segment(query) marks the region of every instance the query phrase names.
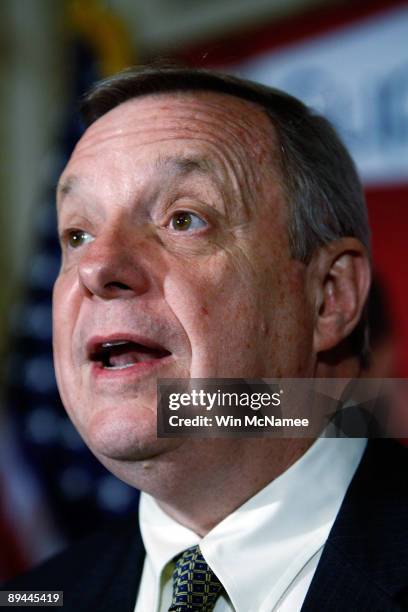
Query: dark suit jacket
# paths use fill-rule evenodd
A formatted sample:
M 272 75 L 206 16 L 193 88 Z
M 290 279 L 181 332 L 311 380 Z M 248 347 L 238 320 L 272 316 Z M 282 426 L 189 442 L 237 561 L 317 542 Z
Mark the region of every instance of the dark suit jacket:
M 330 534 L 302 608 L 302 612 L 391 612 L 408 609 L 408 449 L 391 440 L 371 440 L 351 483 Z M 145 554 L 137 523 L 134 517 L 120 525 L 90 537 L 28 574 L 14 580 L 3 588 L 27 590 L 64 590 L 64 612 L 133 612 Z M 299 504 L 302 497 L 301 483 L 299 489 Z

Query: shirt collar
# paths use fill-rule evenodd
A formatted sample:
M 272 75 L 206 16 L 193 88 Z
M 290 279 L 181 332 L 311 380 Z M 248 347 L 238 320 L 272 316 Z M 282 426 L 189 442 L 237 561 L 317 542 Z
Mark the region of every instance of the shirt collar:
M 206 560 L 222 583 L 234 607 L 237 612 L 262 612 L 273 608 L 296 576 L 316 552 L 324 545 L 348 487 L 364 451 L 367 440 L 357 439 L 335 439 L 319 438 L 302 457 L 287 470 L 217 525 L 203 539 L 165 514 L 151 496 L 141 493 L 140 516 L 141 531 L 147 554 L 159 589 L 161 573 L 169 561 L 188 547 L 199 544 Z

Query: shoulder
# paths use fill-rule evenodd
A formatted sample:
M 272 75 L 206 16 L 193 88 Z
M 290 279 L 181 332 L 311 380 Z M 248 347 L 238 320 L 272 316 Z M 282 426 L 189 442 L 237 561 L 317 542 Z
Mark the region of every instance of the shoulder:
M 408 449 L 395 441 L 383 439 L 369 441 L 361 462 L 348 489 L 325 546 L 303 610 L 314 610 L 318 604 L 339 612 L 345 610 L 371 611 L 398 610 L 407 603 L 408 585 Z
M 141 573 L 144 557 L 144 551 L 139 530 L 137 516 L 134 515 L 126 520 L 109 523 L 91 535 L 76 543 L 31 571 L 16 578 L 4 585 L 1 589 L 12 590 L 55 590 L 64 592 L 64 610 L 93 610 L 95 602 L 99 600 L 102 592 L 114 583 L 134 600 L 136 596 L 134 589 L 137 583 L 128 581 L 128 568 L 133 566 L 134 577 Z M 111 598 L 115 599 L 115 593 L 110 589 L 106 596 L 107 601 Z M 113 605 L 106 609 L 114 609 Z

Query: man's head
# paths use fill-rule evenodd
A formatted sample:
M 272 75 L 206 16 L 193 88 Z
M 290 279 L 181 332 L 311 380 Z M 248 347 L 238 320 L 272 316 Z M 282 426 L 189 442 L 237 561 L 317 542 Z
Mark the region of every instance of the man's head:
M 97 87 L 84 104 L 89 124 L 60 179 L 57 210 L 64 259 L 54 294 L 55 364 L 60 391 L 67 411 L 91 448 L 114 472 L 114 465 L 174 453 L 188 441 L 156 439 L 156 379 L 162 377 L 214 377 L 250 378 L 349 375 L 341 366 L 357 363 L 346 340 L 358 325 L 369 284 L 369 242 L 366 213 L 361 190 L 352 162 L 327 121 L 310 113 L 301 103 L 279 92 L 211 74 L 173 69 L 129 72 Z

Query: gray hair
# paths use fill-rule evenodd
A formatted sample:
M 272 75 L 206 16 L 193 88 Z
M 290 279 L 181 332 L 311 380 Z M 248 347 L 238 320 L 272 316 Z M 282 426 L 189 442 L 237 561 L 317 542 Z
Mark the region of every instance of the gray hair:
M 84 97 L 81 110 L 87 126 L 115 107 L 130 99 L 150 94 L 186 91 L 209 91 L 228 94 L 257 104 L 264 109 L 277 133 L 282 184 L 290 213 L 288 229 L 291 253 L 295 259 L 308 263 L 317 248 L 339 238 L 352 236 L 361 241 L 370 257 L 370 235 L 367 212 L 362 187 L 353 161 L 331 124 L 300 101 L 280 90 L 224 74 L 208 70 L 187 68 L 171 65 L 133 67 L 100 82 Z M 359 325 L 353 333 L 354 339 L 359 335 L 355 348 L 360 352 L 364 343 L 365 325 Z

